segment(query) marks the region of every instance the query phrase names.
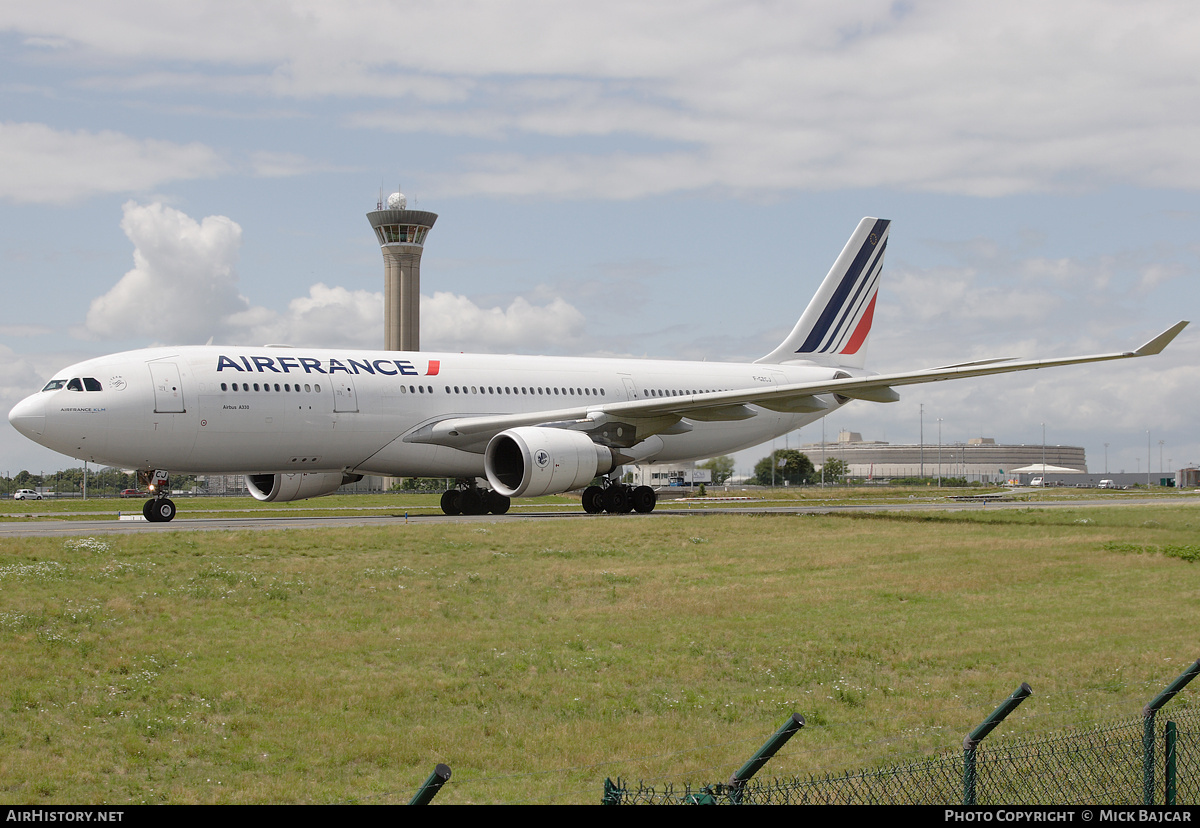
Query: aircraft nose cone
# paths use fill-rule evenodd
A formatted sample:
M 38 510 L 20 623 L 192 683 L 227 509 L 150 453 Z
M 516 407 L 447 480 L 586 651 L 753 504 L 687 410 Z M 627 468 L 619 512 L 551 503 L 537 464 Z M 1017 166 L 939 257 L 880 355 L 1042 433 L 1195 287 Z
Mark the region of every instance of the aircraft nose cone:
M 9 413 L 8 418 L 10 423 L 21 433 L 28 438 L 37 441 L 44 432 L 46 419 L 44 402 L 40 394 L 28 397 L 17 404 Z

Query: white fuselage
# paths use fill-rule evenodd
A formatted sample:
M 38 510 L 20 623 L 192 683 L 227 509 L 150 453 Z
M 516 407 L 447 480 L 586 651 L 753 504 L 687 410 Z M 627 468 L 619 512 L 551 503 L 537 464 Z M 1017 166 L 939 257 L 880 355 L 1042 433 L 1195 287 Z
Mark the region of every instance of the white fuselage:
M 836 369 L 811 365 L 709 363 L 639 360 L 207 346 L 154 349 L 123 353 L 78 363 L 57 373 L 56 380 L 88 379 L 93 382 L 38 392 L 18 404 L 9 417 L 14 426 L 41 444 L 75 458 L 118 467 L 200 473 L 350 472 L 401 476 L 481 477 L 486 442 L 453 446 L 411 439 L 425 426 L 450 418 L 543 412 L 545 421 L 571 420 L 609 403 L 749 389 L 829 379 Z M 830 407 L 818 413 L 782 413 L 754 406 L 748 419 L 688 422 L 690 429 L 652 435 L 624 452 L 638 462 L 699 459 L 747 448 L 812 422 L 839 406 L 830 395 L 824 396 Z

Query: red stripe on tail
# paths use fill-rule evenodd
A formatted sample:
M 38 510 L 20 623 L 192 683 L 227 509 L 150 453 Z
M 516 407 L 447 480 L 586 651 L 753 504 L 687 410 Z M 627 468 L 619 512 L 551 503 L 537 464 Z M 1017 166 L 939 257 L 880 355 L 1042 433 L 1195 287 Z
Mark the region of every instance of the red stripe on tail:
M 875 302 L 878 294 L 876 293 L 872 298 L 869 305 L 856 328 L 850 340 L 846 346 L 840 353 L 845 354 L 855 354 L 859 349 L 868 336 L 872 324 Z

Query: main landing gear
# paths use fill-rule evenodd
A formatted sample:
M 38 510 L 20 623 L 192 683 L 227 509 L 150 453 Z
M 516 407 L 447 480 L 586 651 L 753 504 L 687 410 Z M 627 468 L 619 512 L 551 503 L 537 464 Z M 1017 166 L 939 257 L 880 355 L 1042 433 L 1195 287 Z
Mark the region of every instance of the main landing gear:
M 451 516 L 461 515 L 504 514 L 510 509 L 510 499 L 491 490 L 478 488 L 474 480 L 465 483 L 460 482 L 458 487 L 448 490 L 442 495 L 440 505 L 444 514 Z
M 142 509 L 145 520 L 152 522 L 169 522 L 176 516 L 176 506 L 166 495 L 169 491 L 169 481 L 167 472 L 157 470 L 146 475 L 149 480 L 149 488 L 156 493 L 154 498 L 147 500 Z
M 590 486 L 583 492 L 582 503 L 586 513 L 595 514 L 605 511 L 613 514 L 630 512 L 647 513 L 652 512 L 656 505 L 657 495 L 651 487 L 645 485 L 634 487 L 621 483 L 611 483 L 605 487 Z

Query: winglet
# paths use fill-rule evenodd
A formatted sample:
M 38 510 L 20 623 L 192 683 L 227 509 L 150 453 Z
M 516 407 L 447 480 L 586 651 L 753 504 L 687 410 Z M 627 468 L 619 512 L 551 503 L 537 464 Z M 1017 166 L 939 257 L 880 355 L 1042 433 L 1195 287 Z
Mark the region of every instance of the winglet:
M 1133 353 L 1137 356 L 1155 355 L 1161 353 L 1165 348 L 1189 323 L 1189 321 L 1181 321 L 1137 349 Z

